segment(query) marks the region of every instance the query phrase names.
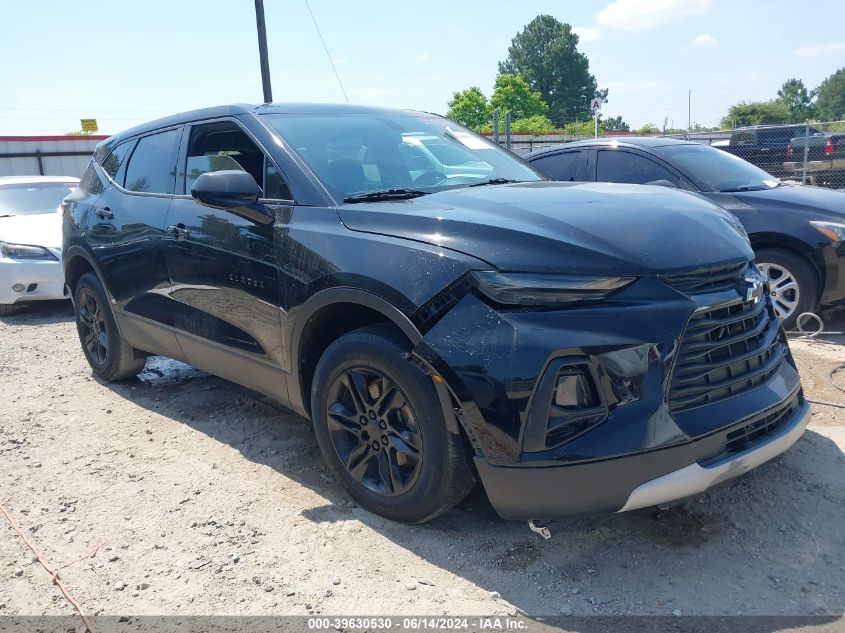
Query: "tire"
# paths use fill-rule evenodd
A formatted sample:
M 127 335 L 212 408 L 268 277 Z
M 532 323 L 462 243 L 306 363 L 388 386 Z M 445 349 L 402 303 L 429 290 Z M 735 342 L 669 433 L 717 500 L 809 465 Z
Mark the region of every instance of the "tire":
M 421 523 L 436 517 L 462 500 L 474 486 L 475 480 L 463 449 L 462 436 L 449 432 L 432 379 L 406 358 L 407 341 L 390 327 L 378 325 L 358 329 L 342 337 L 329 346 L 316 367 L 311 395 L 312 418 L 317 439 L 326 462 L 334 475 L 361 506 L 391 520 L 407 523 Z
M 17 312 L 18 308 L 17 304 L 0 304 L 0 316 L 9 316 Z
M 129 345 L 120 335 L 106 292 L 97 276 L 90 272 L 83 275 L 78 282 L 74 294 L 74 307 L 77 329 L 84 354 L 95 375 L 104 381 L 111 382 L 123 380 L 137 375 L 144 367 L 146 358 L 143 354 Z
M 819 298 L 818 280 L 815 273 L 806 259 L 797 253 L 783 249 L 766 249 L 756 251 L 756 263 L 769 283 L 773 303 L 776 310 L 783 320 L 785 330 L 795 330 L 797 318 L 801 313 L 816 310 Z M 795 281 L 795 288 L 790 278 Z

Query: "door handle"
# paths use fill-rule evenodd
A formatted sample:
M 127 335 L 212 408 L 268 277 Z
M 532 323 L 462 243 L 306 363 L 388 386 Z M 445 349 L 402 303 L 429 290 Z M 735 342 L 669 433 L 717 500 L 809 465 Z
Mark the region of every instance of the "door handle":
M 167 228 L 167 232 L 174 236 L 178 240 L 184 240 L 189 236 L 190 232 L 184 225 L 180 223 L 180 224 L 168 226 Z
M 109 220 L 114 218 L 114 214 L 109 207 L 103 207 L 101 208 L 95 208 L 94 213 L 99 217 L 104 220 Z

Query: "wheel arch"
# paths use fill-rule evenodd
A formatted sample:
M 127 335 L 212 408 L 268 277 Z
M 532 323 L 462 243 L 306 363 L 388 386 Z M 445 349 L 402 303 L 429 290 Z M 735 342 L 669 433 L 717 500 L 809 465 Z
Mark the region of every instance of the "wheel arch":
M 306 415 L 310 415 L 310 396 L 314 372 L 320 358 L 330 344 L 345 334 L 359 328 L 378 323 L 389 323 L 408 340 L 409 350 L 416 346 L 422 339 L 422 335 L 407 315 L 384 298 L 369 291 L 353 288 L 331 288 L 317 293 L 303 305 L 294 326 L 291 339 L 291 375 L 292 381 L 289 398 L 294 409 Z
M 64 255 L 64 281 L 70 297 L 72 301 L 74 300 L 75 290 L 79 280 L 86 272 L 93 272 L 103 279 L 99 273 L 98 268 L 87 252 L 80 247 L 73 247 Z

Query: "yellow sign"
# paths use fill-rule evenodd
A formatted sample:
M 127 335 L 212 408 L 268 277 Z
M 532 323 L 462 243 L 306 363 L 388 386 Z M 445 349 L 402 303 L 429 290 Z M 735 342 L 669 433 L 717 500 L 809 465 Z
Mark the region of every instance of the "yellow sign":
M 89 132 L 98 132 L 97 120 L 95 119 L 80 119 L 82 131 Z

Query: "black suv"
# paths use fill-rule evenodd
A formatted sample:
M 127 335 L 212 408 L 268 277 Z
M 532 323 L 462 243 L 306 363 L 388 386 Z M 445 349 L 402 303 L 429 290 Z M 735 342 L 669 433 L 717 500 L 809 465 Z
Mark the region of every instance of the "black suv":
M 530 165 L 447 119 L 426 113 L 328 105 L 223 106 L 174 116 L 121 133 L 100 144 L 79 188 L 64 203 L 64 266 L 84 354 L 102 380 L 121 380 L 139 373 L 149 353 L 174 357 L 268 395 L 310 419 L 329 468 L 360 504 L 386 517 L 407 522 L 426 521 L 458 502 L 480 478 L 494 507 L 505 518 L 544 519 L 582 513 L 628 510 L 687 498 L 785 451 L 802 433 L 810 414 L 793 361 L 743 231 L 733 217 L 703 199 L 661 187 L 546 182 Z

